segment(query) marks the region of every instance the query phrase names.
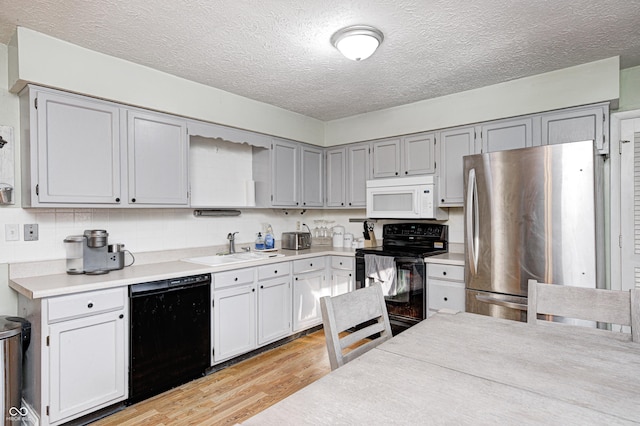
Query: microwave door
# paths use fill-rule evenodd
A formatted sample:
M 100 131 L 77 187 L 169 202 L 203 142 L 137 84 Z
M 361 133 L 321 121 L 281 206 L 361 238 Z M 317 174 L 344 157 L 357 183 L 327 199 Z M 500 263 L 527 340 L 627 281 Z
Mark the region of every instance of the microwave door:
M 367 195 L 367 216 L 373 218 L 387 218 L 391 217 L 398 218 L 416 218 L 419 216 L 418 207 L 418 190 L 414 187 L 403 188 L 397 187 L 392 189 L 371 189 Z

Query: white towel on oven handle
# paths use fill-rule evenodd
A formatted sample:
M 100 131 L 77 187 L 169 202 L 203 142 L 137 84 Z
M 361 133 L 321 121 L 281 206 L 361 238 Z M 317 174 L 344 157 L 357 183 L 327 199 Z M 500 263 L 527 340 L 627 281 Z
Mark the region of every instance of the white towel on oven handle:
M 365 266 L 365 280 L 371 279 L 375 282 L 380 282 L 381 284 L 384 296 L 388 296 L 393 297 L 397 295 L 396 274 L 395 258 L 391 256 L 383 256 L 368 254 L 364 254 Z

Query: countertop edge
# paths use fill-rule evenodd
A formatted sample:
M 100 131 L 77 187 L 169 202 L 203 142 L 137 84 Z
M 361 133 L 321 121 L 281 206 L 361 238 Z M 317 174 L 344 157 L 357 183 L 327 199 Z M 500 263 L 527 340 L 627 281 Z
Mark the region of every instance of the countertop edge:
M 213 273 L 277 263 L 321 256 L 355 256 L 355 249 L 344 249 L 328 246 L 326 247 L 315 247 L 298 251 L 281 249 L 277 252 L 285 256 L 214 266 L 201 265 L 180 260 L 135 265 L 103 275 L 70 275 L 65 273 L 15 278 L 9 280 L 9 287 L 28 299 L 38 299 L 125 286 L 134 284 L 208 273 Z

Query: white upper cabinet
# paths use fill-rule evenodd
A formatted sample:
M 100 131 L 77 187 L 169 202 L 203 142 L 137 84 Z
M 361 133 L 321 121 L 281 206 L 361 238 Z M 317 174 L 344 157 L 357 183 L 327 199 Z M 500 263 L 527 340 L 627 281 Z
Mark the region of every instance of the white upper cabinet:
M 370 177 L 370 142 L 350 145 L 347 148 L 347 168 L 346 172 L 347 178 L 346 185 L 347 203 L 348 207 L 366 207 L 366 182 Z
M 603 153 L 608 153 L 609 142 L 608 141 L 608 134 L 609 126 L 608 121 L 609 111 L 608 104 L 600 104 L 591 106 L 551 112 L 542 115 L 542 145 L 574 142 L 588 140 L 593 140 L 598 150 Z
M 253 174 L 256 181 L 256 199 L 258 206 L 267 207 L 324 207 L 324 149 L 303 144 L 274 138 L 270 151 L 254 151 L 253 164 Z M 267 168 L 264 164 L 271 164 L 271 168 Z M 270 188 L 266 185 L 270 181 Z M 265 198 L 268 193 L 269 199 Z
M 376 141 L 372 143 L 372 178 L 383 178 L 399 176 L 401 167 L 401 157 L 400 138 L 395 138 L 386 140 Z
M 459 206 L 463 206 L 463 156 L 474 154 L 475 136 L 475 127 L 464 127 L 443 131 L 439 133 L 441 165 L 439 184 L 440 206 L 444 207 Z
M 402 141 L 403 175 L 417 175 L 430 174 L 435 172 L 436 165 L 435 154 L 435 133 L 426 133 L 422 134 L 404 137 Z
M 186 122 L 166 115 L 129 110 L 127 114 L 128 170 L 129 202 L 133 204 L 178 205 L 188 205 L 188 150 Z
M 301 182 L 301 190 L 300 199 L 303 207 L 323 207 L 324 203 L 324 152 L 322 148 L 318 148 L 302 145 L 300 150 L 301 154 L 301 168 L 300 172 Z
M 30 86 L 21 93 L 21 123 L 23 139 L 23 156 L 25 163 L 23 173 L 23 204 L 32 207 L 132 207 L 165 207 L 188 206 L 188 147 L 185 120 L 163 114 L 151 113 L 87 97 Z
M 272 187 L 272 206 L 294 207 L 299 205 L 299 200 L 298 179 L 299 173 L 298 144 L 281 140 L 274 139 L 272 146 L 271 156 Z
M 505 120 L 483 124 L 480 131 L 482 144 L 482 153 L 486 153 L 528 147 L 533 146 L 533 131 L 532 126 L 533 122 L 533 118 L 530 117 L 526 118 L 521 118 Z
M 436 165 L 435 152 L 435 133 L 422 133 L 398 138 L 376 141 L 372 143 L 372 178 L 383 178 L 401 176 L 431 174 L 435 172 Z
M 30 131 L 31 140 L 23 139 L 24 150 L 31 153 L 30 157 L 24 159 L 31 162 L 24 172 L 31 169 L 24 182 L 27 197 L 23 197 L 26 205 L 35 206 L 42 204 L 104 204 L 117 205 L 121 198 L 121 190 L 119 108 L 115 105 L 88 98 L 54 92 L 30 90 L 22 99 L 24 112 L 27 102 L 29 113 L 22 116 L 23 135 Z
M 344 207 L 346 204 L 346 160 L 346 148 L 341 147 L 326 150 L 326 207 Z

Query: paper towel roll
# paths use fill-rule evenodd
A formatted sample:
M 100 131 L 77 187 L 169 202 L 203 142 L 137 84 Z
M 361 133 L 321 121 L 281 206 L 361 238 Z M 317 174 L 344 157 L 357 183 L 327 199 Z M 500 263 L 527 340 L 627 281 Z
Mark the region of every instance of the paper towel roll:
M 245 193 L 246 205 L 249 206 L 255 206 L 255 181 L 253 180 L 249 180 L 245 181 Z

